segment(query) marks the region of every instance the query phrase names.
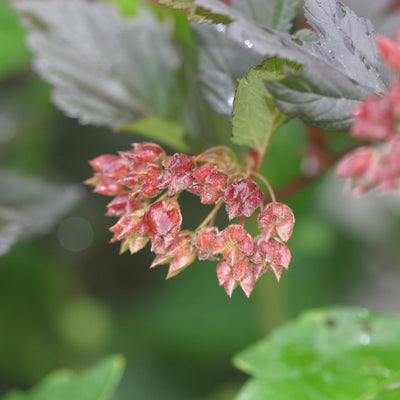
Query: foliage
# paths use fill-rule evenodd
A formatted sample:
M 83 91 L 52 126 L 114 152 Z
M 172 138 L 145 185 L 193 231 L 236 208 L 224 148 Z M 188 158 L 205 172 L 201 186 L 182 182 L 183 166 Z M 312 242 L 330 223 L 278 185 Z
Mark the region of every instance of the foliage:
M 227 364 L 228 356 L 304 309 L 343 301 L 394 310 L 397 296 L 395 260 L 398 256 L 398 206 L 388 198 L 371 202 L 371 193 L 353 206 L 339 197 L 340 190 L 324 174 L 341 158 L 336 171 L 358 194 L 399 189 L 399 100 L 400 31 L 393 40 L 374 31 L 393 37 L 398 24 L 399 7 L 386 0 L 365 7 L 365 2 L 328 0 L 167 0 L 94 0 L 13 0 L 13 5 L 25 28 L 34 68 L 47 84 L 41 83 L 28 71 L 29 51 L 20 43 L 23 32 L 8 1 L 0 5 L 0 29 L 2 57 L 0 72 L 1 171 L 0 176 L 0 252 L 4 253 L 0 270 L 1 326 L 0 340 L 2 389 L 29 386 L 42 375 L 61 365 L 77 366 L 108 353 L 125 353 L 128 359 L 127 376 L 115 398 L 175 399 L 200 398 L 219 400 L 233 397 L 240 383 Z M 238 395 L 237 399 L 389 399 L 398 397 L 399 365 L 398 318 L 345 307 L 306 312 L 297 320 L 278 328 L 266 339 L 236 356 L 235 365 L 253 376 Z M 6 400 L 54 398 L 109 398 L 119 380 L 124 363 L 113 357 L 82 373 L 56 372 L 26 394 L 18 391 L 6 395 Z M 62 218 L 82 195 L 75 185 L 51 185 L 47 179 L 91 183 L 97 193 L 113 196 L 106 215 L 118 217 L 111 242 L 122 241 L 121 251 L 135 253 L 149 242 L 156 257 L 151 263 L 147 249 L 133 258 L 125 254 L 116 259 L 113 245 L 109 251 L 99 201 L 90 195 L 71 218 Z M 209 268 L 217 267 L 217 279 L 229 294 L 239 285 L 248 297 L 257 279 L 270 268 L 278 279 L 291 260 L 291 270 L 278 285 L 266 273 L 249 301 L 239 294 L 226 301 L 209 280 Z M 191 264 L 190 272 L 165 285 L 156 271 L 148 280 L 144 265 L 170 264 L 168 278 L 176 275 Z M 17 241 L 50 231 L 55 226 L 56 234 L 13 246 Z M 47 101 L 49 87 L 54 104 L 69 117 L 77 118 L 81 125 L 57 112 Z M 69 247 L 67 241 L 81 242 L 85 228 L 90 237 L 86 245 Z M 85 159 L 90 158 L 95 172 L 90 180 Z M 167 146 L 166 152 L 156 143 L 141 142 L 137 135 Z M 133 150 L 119 151 L 133 141 Z M 354 228 L 360 220 L 367 229 Z M 228 214 L 218 212 L 223 204 Z M 386 279 L 383 290 L 375 290 Z
M 81 400 L 105 400 L 110 399 L 121 377 L 124 367 L 124 362 L 122 358 L 118 356 L 113 356 L 103 360 L 96 365 L 89 368 L 77 374 L 67 370 L 56 371 L 52 373 L 36 386 L 27 393 L 23 393 L 18 391 L 12 391 L 4 397 L 4 400 L 50 400 L 56 398 L 60 400 L 68 400 L 72 399 Z
M 72 208 L 81 197 L 81 190 L 77 186 L 67 185 L 60 185 L 46 182 L 40 179 L 29 177 L 25 177 L 13 172 L 7 171 L 0 171 L 0 191 L 2 194 L 0 200 L 0 255 L 8 251 L 12 245 L 21 238 L 27 237 L 48 232 L 54 224 L 66 210 Z
M 269 337 L 238 354 L 234 361 L 235 365 L 253 376 L 236 399 L 244 400 L 273 398 L 285 400 L 330 398 L 331 399 L 382 399 L 389 395 L 393 398 L 399 395 L 400 366 L 399 361 L 400 347 L 397 339 L 399 334 L 400 324 L 399 317 L 370 312 L 366 309 L 341 307 L 322 310 L 307 311 L 296 320 L 273 331 Z

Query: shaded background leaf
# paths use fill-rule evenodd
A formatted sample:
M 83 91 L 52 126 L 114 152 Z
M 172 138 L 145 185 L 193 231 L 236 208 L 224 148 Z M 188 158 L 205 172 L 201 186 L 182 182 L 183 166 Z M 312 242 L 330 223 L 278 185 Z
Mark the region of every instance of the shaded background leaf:
M 93 366 L 77 374 L 67 370 L 62 370 L 54 372 L 49 375 L 26 395 L 20 394 L 15 392 L 5 396 L 4 400 L 17 400 L 21 399 L 32 400 L 72 400 L 109 400 L 121 378 L 124 368 L 124 360 L 119 356 L 113 356 L 105 359 Z
M 23 44 L 23 40 L 24 30 L 20 25 L 16 14 L 12 7 L 8 3 L 4 1 L 0 3 L 0 79 L 3 79 L 11 74 L 14 75 L 27 68 L 29 64 L 29 53 L 27 49 Z
M 0 207 L 0 255 L 8 252 L 12 245 L 17 242 L 24 232 L 25 227 L 29 224 L 27 216 L 22 214 L 6 208 Z
M 131 123 L 138 118 L 155 112 L 165 117 L 170 114 L 173 103 L 170 98 L 170 91 L 174 81 L 173 73 L 179 65 L 178 57 L 155 18 L 147 12 L 142 11 L 138 17 L 132 20 L 124 20 L 113 6 L 97 2 L 50 0 L 28 1 L 16 0 L 14 4 L 29 30 L 28 42 L 35 55 L 35 67 L 43 78 L 54 85 L 53 98 L 56 104 L 70 116 L 79 118 L 82 123 L 99 124 L 116 127 L 122 127 Z
M 176 122 L 164 119 L 157 116 L 153 115 L 146 118 L 137 120 L 134 124 L 124 127 L 121 131 L 129 131 L 140 134 L 156 142 L 160 142 L 181 152 L 186 152 L 190 150 L 184 139 L 185 129 L 183 126 Z
M 1 206 L 0 211 L 1 224 L 0 235 L 2 245 L 0 253 L 7 251 L 11 245 L 21 237 L 29 237 L 34 235 L 47 233 L 58 219 L 75 205 L 82 195 L 82 191 L 78 186 L 49 183 L 38 178 L 22 176 L 14 172 L 0 170 L 0 202 Z

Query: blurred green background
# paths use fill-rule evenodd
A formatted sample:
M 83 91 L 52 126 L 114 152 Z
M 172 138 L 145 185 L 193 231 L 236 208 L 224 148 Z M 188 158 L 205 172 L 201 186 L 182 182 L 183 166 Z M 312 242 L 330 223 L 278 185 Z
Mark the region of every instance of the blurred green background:
M 95 194 L 82 185 L 85 195 L 78 205 L 58 222 L 50 234 L 14 245 L 10 252 L 0 257 L 0 396 L 13 387 L 28 388 L 53 369 L 64 367 L 79 369 L 109 354 L 120 353 L 126 357 L 127 369 L 115 399 L 177 400 L 200 399 L 218 400 L 231 399 L 247 377 L 232 367 L 231 359 L 234 354 L 303 310 L 337 303 L 361 305 L 387 311 L 400 311 L 399 270 L 399 204 L 397 196 L 379 197 L 372 195 L 356 200 L 342 194 L 344 186 L 328 173 L 323 179 L 316 180 L 284 200 L 294 209 L 297 222 L 289 245 L 293 256 L 289 272 L 284 272 L 279 285 L 271 273 L 265 274 L 256 286 L 249 300 L 238 289 L 231 300 L 218 285 L 213 262 L 196 262 L 182 274 L 165 282 L 166 266 L 149 270 L 152 257 L 148 248 L 133 256 L 126 254 L 119 256 L 119 244 L 107 244 L 111 236 L 107 229 L 114 221 L 104 215 L 107 198 Z M 23 42 L 23 31 L 9 3 L 2 0 L 0 7 L 0 160 L 2 168 L 40 177 L 56 182 L 80 184 L 93 173 L 86 161 L 98 155 L 128 149 L 131 142 L 141 139 L 130 134 L 115 134 L 106 129 L 79 125 L 76 120 L 67 118 L 50 103 L 50 86 L 40 80 L 30 68 L 31 57 Z M 284 127 L 273 137 L 262 172 L 276 188 L 294 178 L 314 160 L 308 154 L 308 138 L 301 124 L 294 121 Z M 200 220 L 197 198 L 188 195 L 184 207 L 185 222 L 190 226 Z M 230 138 L 230 126 L 214 115 L 219 137 Z

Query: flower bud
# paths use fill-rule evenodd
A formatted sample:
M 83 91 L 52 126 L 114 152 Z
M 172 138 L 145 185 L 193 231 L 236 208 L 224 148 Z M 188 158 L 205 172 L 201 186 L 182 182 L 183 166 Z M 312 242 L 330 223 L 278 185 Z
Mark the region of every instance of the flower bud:
M 238 216 L 243 215 L 247 217 L 251 216 L 255 209 L 261 205 L 263 201 L 263 195 L 257 183 L 250 178 L 234 179 L 223 191 L 223 198 L 226 203 L 226 207 L 230 220 Z

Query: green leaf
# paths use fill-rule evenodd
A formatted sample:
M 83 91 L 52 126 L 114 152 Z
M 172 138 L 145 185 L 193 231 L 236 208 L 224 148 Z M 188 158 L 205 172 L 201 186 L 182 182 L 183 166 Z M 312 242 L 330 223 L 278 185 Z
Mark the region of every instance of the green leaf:
M 163 5 L 184 11 L 187 13 L 189 20 L 194 21 L 201 23 L 205 22 L 220 23 L 228 23 L 232 21 L 229 18 L 223 15 L 216 13 L 212 13 L 201 7 L 197 7 L 194 0 L 158 0 L 159 4 Z
M 284 400 L 319 400 L 323 399 L 336 400 L 359 400 L 380 399 L 397 389 L 400 378 L 400 319 L 394 316 L 370 312 L 366 309 L 338 307 L 324 310 L 315 310 L 302 314 L 298 319 L 279 328 L 272 332 L 269 337 L 258 343 L 236 356 L 234 362 L 237 367 L 254 376 L 238 395 L 237 400 L 275 399 Z
M 181 152 L 189 152 L 189 147 L 184 139 L 185 133 L 185 128 L 179 123 L 161 118 L 157 116 L 151 116 L 146 118 L 138 120 L 133 124 L 123 128 L 122 131 L 128 131 L 140 134 L 146 137 L 168 146 Z
M 15 0 L 15 5 L 29 31 L 27 41 L 35 56 L 35 66 L 40 75 L 54 86 L 52 99 L 68 116 L 78 117 L 81 122 L 122 128 L 145 116 L 157 114 L 167 118 L 173 113 L 174 103 L 171 99 L 171 91 L 175 84 L 175 71 L 179 65 L 178 56 L 156 19 L 149 13 L 143 11 L 134 19 L 123 19 L 114 6 L 105 3 L 76 0 L 65 1 L 61 0 Z
M 226 40 L 224 33 L 227 27 L 222 24 L 216 25 L 194 25 L 192 28 L 198 53 L 198 61 L 200 73 L 199 77 L 203 96 L 215 111 L 231 117 L 234 97 L 238 79 L 244 76 L 251 68 L 260 64 L 265 58 L 256 55 L 249 48 L 245 48 Z M 261 24 L 280 30 L 288 30 L 292 19 L 295 15 L 299 0 L 233 0 L 231 9 L 222 3 L 218 6 L 236 13 L 239 13 Z
M 29 66 L 30 54 L 23 41 L 24 31 L 20 25 L 17 16 L 12 8 L 7 1 L 0 2 L 0 79 L 4 79 L 9 75 L 17 72 L 24 68 Z
M 13 392 L 7 395 L 3 400 L 96 400 L 109 400 L 121 378 L 124 369 L 125 361 L 119 356 L 113 356 L 105 359 L 94 366 L 76 374 L 71 371 L 65 370 L 60 370 L 52 373 L 28 393 L 24 397 L 17 392 Z
M 248 16 L 256 22 L 260 24 L 277 30 L 286 32 L 290 29 L 292 25 L 291 23 L 296 15 L 300 0 L 232 0 L 232 7 L 236 9 L 244 15 Z
M 279 78 L 283 73 L 283 67 L 287 63 L 275 58 L 265 61 L 261 67 L 251 69 L 245 78 L 239 79 L 239 84 L 237 89 L 233 107 L 234 114 L 232 118 L 232 124 L 233 134 L 232 141 L 237 144 L 247 146 L 259 150 L 264 148 L 270 134 L 286 121 L 288 117 L 280 112 L 276 106 L 272 97 L 265 87 L 264 80 Z
M 256 53 L 266 58 L 277 57 L 302 64 L 305 68 L 294 76 L 292 72 L 287 72 L 292 78 L 301 80 L 302 72 L 309 74 L 303 80 L 311 80 L 312 84 L 302 90 L 317 98 L 321 94 L 331 93 L 337 88 L 335 96 L 331 98 L 329 106 L 334 108 L 336 99 L 349 100 L 348 105 L 355 105 L 352 100 L 361 101 L 369 94 L 384 92 L 393 78 L 381 60 L 376 46 L 374 30 L 370 21 L 360 17 L 336 0 L 305 0 L 305 10 L 308 21 L 316 33 L 318 42 L 311 43 L 283 32 L 258 25 L 235 10 L 221 3 L 210 0 L 195 0 L 196 4 L 216 13 L 220 13 L 229 17 L 233 21 L 226 27 L 226 37 L 238 44 L 249 48 Z M 303 99 L 291 96 L 291 108 L 281 110 L 293 117 L 309 114 L 308 123 L 334 130 L 347 130 L 352 122 L 351 108 L 341 108 L 341 114 L 335 113 L 333 124 L 329 125 L 324 114 L 320 119 L 314 108 L 317 102 L 307 103 L 307 98 Z M 347 91 L 339 90 L 346 87 L 347 81 L 352 83 L 352 93 L 349 99 Z M 279 98 L 285 94 L 284 87 L 281 92 L 273 94 Z M 319 87 L 319 92 L 312 91 L 315 87 Z
M 9 392 L 8 392 L 4 398 L 1 399 L 3 400 L 29 400 L 28 396 L 24 393 L 18 390 L 13 390 Z
M 0 255 L 8 251 L 12 244 L 22 238 L 47 233 L 58 219 L 75 205 L 82 195 L 80 188 L 70 185 L 62 185 L 46 182 L 38 178 L 22 176 L 14 172 L 0 170 Z
M 291 116 L 295 116 L 300 118 L 311 125 L 327 130 L 339 131 L 351 125 L 353 120 L 353 116 L 350 112 L 355 106 L 361 104 L 360 97 L 366 97 L 370 93 L 369 89 L 359 85 L 357 83 L 334 70 L 330 71 L 329 78 L 327 78 L 327 72 L 324 64 L 320 63 L 316 63 L 312 66 L 306 65 L 299 71 L 291 71 L 286 68 L 286 76 L 275 81 L 270 78 L 266 80 L 266 86 L 270 93 L 274 96 L 276 103 L 283 112 Z M 332 85 L 327 85 L 328 79 Z
M 203 96 L 214 110 L 219 113 L 230 117 L 232 114 L 234 97 L 238 79 L 244 75 L 250 68 L 259 64 L 263 60 L 258 56 L 254 55 L 249 49 L 244 49 L 236 44 L 226 40 L 223 35 L 224 29 L 224 25 L 193 25 L 192 29 L 198 55 L 199 74 L 200 88 Z
M 137 14 L 139 7 L 139 1 L 137 0 L 102 0 L 111 3 L 117 6 L 121 13 L 126 16 L 132 16 Z

